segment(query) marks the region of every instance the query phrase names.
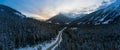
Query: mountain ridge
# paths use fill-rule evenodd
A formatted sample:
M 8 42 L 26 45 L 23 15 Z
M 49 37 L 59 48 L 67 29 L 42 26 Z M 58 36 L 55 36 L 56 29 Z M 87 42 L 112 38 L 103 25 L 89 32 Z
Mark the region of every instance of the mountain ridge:
M 112 3 L 111 5 L 108 6 L 109 6 L 103 9 L 100 9 L 101 10 L 96 11 L 83 17 L 73 21 L 73 22 L 71 22 L 71 24 L 73 23 L 73 24 L 75 24 L 75 25 L 82 25 L 83 24 L 84 25 L 84 24 L 88 24 L 88 25 L 91 24 L 91 25 L 101 25 L 101 24 L 108 24 L 108 23 L 113 23 L 112 21 L 114 21 L 115 18 L 117 18 L 120 15 L 119 8 L 120 8 L 120 4 L 119 3 L 120 1 L 118 0 L 115 3 Z M 118 4 L 116 5 L 116 4 Z M 116 6 L 117 6 L 117 7 Z M 114 16 L 114 17 L 113 17 Z
M 16 48 L 24 47 L 28 45 L 30 46 L 40 43 L 44 42 L 48 40 L 50 40 L 56 36 L 57 35 L 57 31 L 61 28 L 57 25 L 51 24 L 50 23 L 46 23 L 42 21 L 40 21 L 30 18 L 28 18 L 24 15 L 17 11 L 13 9 L 8 7 L 9 6 L 1 5 L 0 6 L 0 10 L 2 9 L 2 11 L 0 11 L 0 15 L 1 15 L 0 18 L 0 50 L 14 50 Z

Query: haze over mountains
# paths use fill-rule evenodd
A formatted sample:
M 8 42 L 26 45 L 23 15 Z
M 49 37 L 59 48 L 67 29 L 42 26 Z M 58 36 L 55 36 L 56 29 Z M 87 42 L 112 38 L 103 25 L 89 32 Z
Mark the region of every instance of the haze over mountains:
M 98 10 L 92 13 L 83 15 L 81 18 L 70 18 L 63 14 L 59 14 L 50 19 L 46 21 L 41 21 L 31 18 L 29 18 L 24 15 L 20 12 L 14 9 L 4 5 L 0 5 L 0 50 L 13 50 L 17 48 L 22 48 L 30 46 L 31 48 L 35 46 L 35 45 L 42 44 L 45 42 L 50 43 L 51 41 L 49 40 L 53 40 L 58 34 L 61 29 L 66 28 L 62 33 L 61 38 L 62 36 L 62 40 L 56 48 L 55 46 L 55 50 L 120 50 L 120 15 L 120 0 L 116 0 L 116 1 L 107 7 Z M 38 49 L 35 50 L 41 50 L 42 47 L 40 45 Z
M 58 48 L 55 49 L 58 50 L 120 50 L 120 30 L 119 32 L 120 28 L 120 13 L 119 15 L 120 11 L 119 12 L 120 8 L 120 0 L 117 0 L 117 1 L 106 8 L 104 9 L 99 10 L 90 14 L 89 14 L 82 18 L 80 18 L 70 23 L 70 25 L 68 25 L 69 27 L 65 32 L 64 30 L 63 37 L 64 39 L 63 40 Z M 99 21 L 98 23 L 96 22 Z M 100 14 L 97 14 L 98 13 Z M 98 20 L 95 20 L 96 19 Z
M 74 24 L 76 21 L 76 25 L 79 24 L 77 25 L 82 24 L 91 24 L 95 25 L 106 24 L 113 23 L 113 21 L 117 19 L 117 18 L 120 14 L 120 3 L 119 5 L 120 1 L 116 0 L 117 1 L 107 7 L 103 9 L 101 9 L 92 13 L 87 15 L 82 18 L 78 19 L 74 21 L 73 22 Z M 72 23 L 72 22 L 71 22 L 71 23 Z
M 85 8 L 83 10 L 79 11 L 78 9 L 77 11 L 74 12 L 74 11 L 72 11 L 70 13 L 60 13 L 58 15 L 53 16 L 53 18 L 51 18 L 46 21 L 53 22 L 53 23 L 59 23 L 59 24 L 67 24 L 71 22 L 72 23 L 73 20 L 73 24 L 75 22 L 74 20 L 78 19 L 78 20 L 85 20 L 85 21 L 88 20 L 90 18 L 90 19 L 93 20 L 93 19 L 91 19 L 92 18 L 96 17 L 97 18 L 96 16 L 99 14 L 102 15 L 105 14 L 105 13 L 99 11 L 105 11 L 106 13 L 107 11 L 103 10 L 104 9 L 108 8 L 109 6 L 112 6 L 110 4 L 112 4 L 117 1 L 116 0 L 107 0 L 102 2 L 102 5 L 99 8 L 97 8 L 97 10 L 94 12 L 94 9 L 88 9 L 88 8 Z M 96 14 L 96 16 L 93 17 L 89 16 L 92 15 L 98 12 L 97 11 L 99 12 L 98 14 Z M 96 23 L 93 24 L 96 25 L 99 24 L 97 22 L 99 22 L 99 21 L 96 21 Z M 79 24 L 76 24 L 76 25 L 79 25 L 81 21 L 76 21 L 76 22 L 79 22 Z M 100 13 L 103 13 L 103 14 L 100 14 Z M 87 19 L 84 19 L 84 18 L 87 18 Z M 98 19 L 95 19 L 95 20 L 98 20 Z M 93 12 L 92 14 L 91 12 Z M 115 6 L 115 5 L 112 5 Z M 88 17 L 85 17 L 88 16 Z M 61 18 L 63 18 L 61 19 Z M 66 20 L 66 19 L 68 19 Z M 52 20 L 50 21 L 50 20 Z M 119 3 L 119 2 L 118 2 Z M 94 6 L 93 6 L 94 7 Z M 99 17 L 100 18 L 100 17 Z M 104 19 L 103 19 L 104 20 Z M 87 21 L 88 22 L 88 21 Z M 89 23 L 88 24 L 89 24 Z
M 101 10 L 95 11 L 96 12 L 90 13 L 90 14 L 85 14 L 83 16 L 78 16 L 78 18 L 73 18 L 73 20 L 68 20 L 69 22 L 66 22 L 74 25 L 81 25 L 82 24 L 84 25 L 85 24 L 85 25 L 88 24 L 88 25 L 100 25 L 100 24 L 109 24 L 109 23 L 113 23 L 114 20 L 119 16 L 120 12 L 119 12 L 120 7 L 119 4 L 120 2 L 119 1 L 117 1 L 108 6 L 108 7 L 105 7 L 103 9 L 100 9 Z M 53 23 L 56 22 L 54 18 L 56 17 L 57 18 L 58 15 L 50 19 L 51 20 L 51 23 L 53 21 Z M 62 19 L 57 22 L 58 24 L 62 20 L 63 22 L 65 19 Z M 63 16 L 61 16 L 61 19 Z M 51 19 L 54 19 L 54 20 L 51 20 Z M 57 21 L 58 19 L 56 19 Z M 76 19 L 74 20 L 74 19 Z M 63 14 L 64 15 L 64 14 Z M 64 16 L 65 17 L 65 16 Z M 59 17 L 60 18 L 60 17 Z M 68 18 L 69 18 L 69 17 Z
M 114 2 L 116 0 L 40 0 L 36 1 L 32 0 L 26 1 L 28 0 L 22 0 L 18 1 L 14 0 L 10 1 L 11 0 L 0 0 L 0 4 L 3 4 L 13 8 L 19 11 L 23 14 L 24 14 L 29 17 L 33 17 L 35 18 L 42 19 L 46 20 L 54 16 L 59 14 L 60 13 L 66 14 L 67 15 L 68 13 L 68 17 L 70 17 L 74 18 L 80 14 L 88 14 L 95 11 L 99 9 L 107 6 Z M 70 15 L 71 14 L 73 15 Z

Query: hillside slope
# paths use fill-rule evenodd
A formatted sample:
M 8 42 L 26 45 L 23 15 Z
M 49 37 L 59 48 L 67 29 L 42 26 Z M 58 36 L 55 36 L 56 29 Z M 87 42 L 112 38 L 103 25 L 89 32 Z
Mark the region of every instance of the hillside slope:
M 101 9 L 92 13 L 87 15 L 83 17 L 73 21 L 72 23 L 71 21 L 71 25 L 87 25 L 85 24 L 92 25 L 98 25 L 107 24 L 114 23 L 114 21 L 120 14 L 120 1 L 119 0 L 115 0 L 117 1 L 113 3 L 107 7 L 103 9 Z
M 34 19 L 30 18 L 28 18 L 24 15 L 17 11 L 7 6 L 1 5 L 0 6 L 0 50 L 13 50 L 14 48 L 23 47 L 28 45 L 32 45 L 43 42 L 47 40 L 50 40 L 57 35 L 57 30 L 59 30 L 59 26 L 57 25 L 49 24 L 44 22 L 38 21 Z
M 116 2 L 112 4 L 107 8 L 99 10 L 88 15 L 80 19 L 74 21 L 74 25 L 73 23 L 71 28 L 71 24 L 69 27 L 65 32 L 64 30 L 63 36 L 63 40 L 59 46 L 59 47 L 56 48 L 56 50 L 120 50 L 120 13 L 119 15 L 120 11 L 119 12 L 120 8 L 119 10 L 120 6 L 120 1 L 118 0 Z M 99 24 L 95 25 L 94 22 L 95 24 L 98 20 L 99 21 L 100 20 L 100 21 L 100 23 L 98 22 Z M 110 19 L 110 22 L 107 22 L 106 24 L 102 24 L 106 21 L 109 21 Z M 97 18 L 97 21 L 93 20 L 96 18 Z M 80 22 L 83 24 L 76 24 Z M 100 18 L 101 19 L 102 19 L 101 21 Z M 111 9 L 108 9 L 109 8 Z M 97 13 L 99 14 L 96 14 Z

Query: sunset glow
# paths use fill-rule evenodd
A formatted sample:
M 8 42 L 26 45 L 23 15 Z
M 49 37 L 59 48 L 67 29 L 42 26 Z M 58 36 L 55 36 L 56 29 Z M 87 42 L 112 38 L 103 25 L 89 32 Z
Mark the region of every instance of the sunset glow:
M 0 2 L 0 4 L 4 4 L 16 9 L 26 15 L 31 17 L 35 17 L 36 19 L 36 17 L 40 19 L 44 19 L 45 20 L 50 18 L 60 13 L 64 13 L 67 14 L 68 13 L 79 14 L 83 13 L 84 14 L 88 14 L 95 11 L 99 8 L 101 7 L 99 6 L 105 6 L 101 4 L 103 3 L 101 2 L 105 1 L 106 1 L 106 2 L 108 5 L 112 3 L 111 0 L 28 0 L 30 1 L 26 0 L 18 0 L 20 1 L 14 0 L 4 0 Z

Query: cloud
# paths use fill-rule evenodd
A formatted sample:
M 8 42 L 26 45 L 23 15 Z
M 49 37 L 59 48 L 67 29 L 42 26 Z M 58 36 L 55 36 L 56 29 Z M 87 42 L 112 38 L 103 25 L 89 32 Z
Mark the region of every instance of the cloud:
M 2 4 L 4 4 L 16 9 L 21 12 L 29 16 L 39 16 L 39 17 L 44 19 L 48 19 L 55 15 L 59 13 L 66 13 L 64 14 L 71 13 L 75 14 L 78 13 L 76 14 L 85 13 L 90 13 L 96 10 L 98 9 L 96 8 L 98 8 L 102 5 L 103 1 L 106 1 L 106 3 L 111 3 L 111 0 L 18 0 L 20 1 L 16 0 L 0 0 L 3 2 L 0 2 Z

